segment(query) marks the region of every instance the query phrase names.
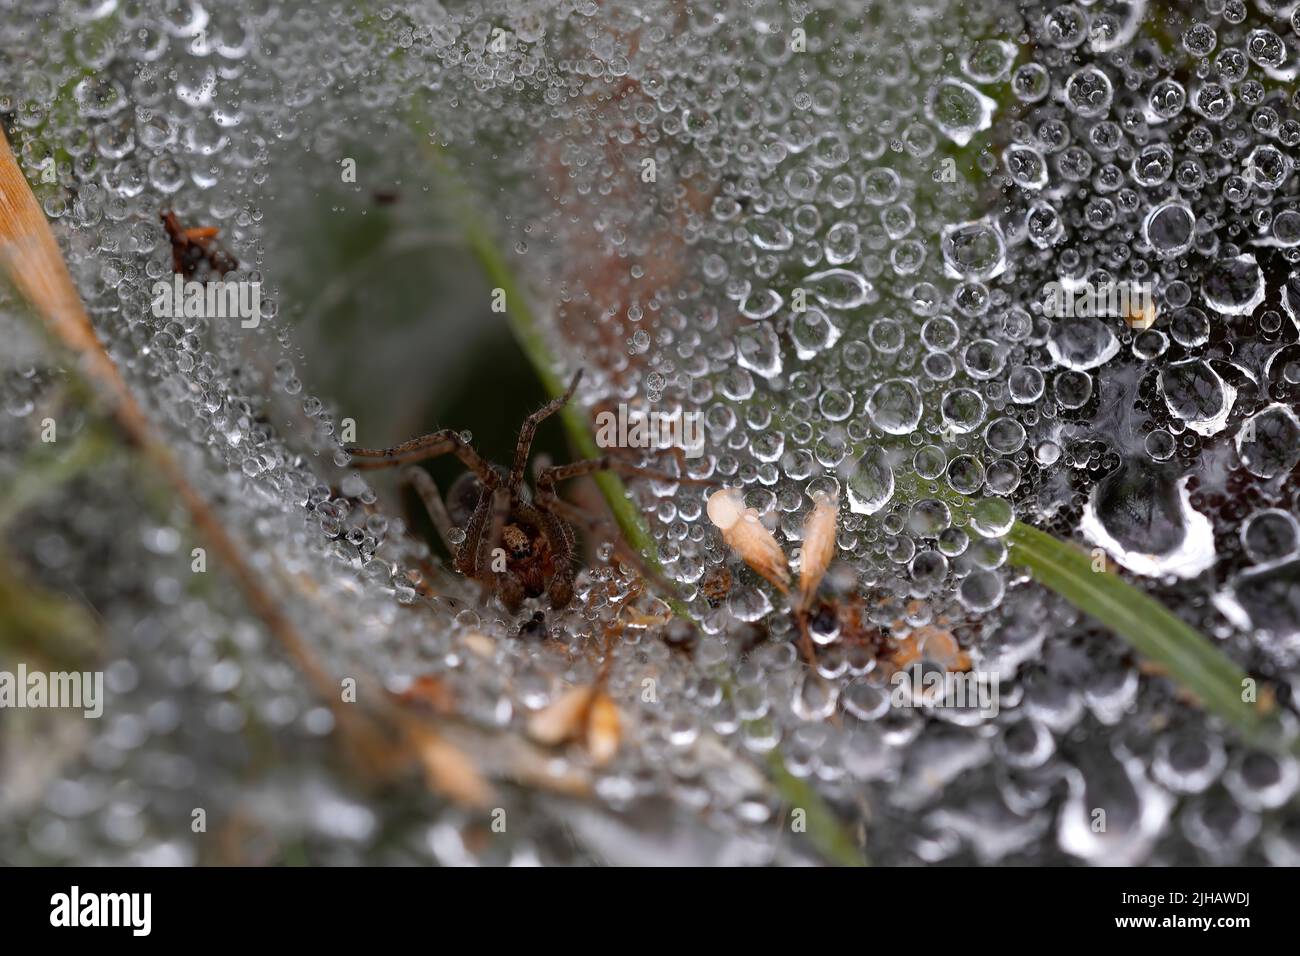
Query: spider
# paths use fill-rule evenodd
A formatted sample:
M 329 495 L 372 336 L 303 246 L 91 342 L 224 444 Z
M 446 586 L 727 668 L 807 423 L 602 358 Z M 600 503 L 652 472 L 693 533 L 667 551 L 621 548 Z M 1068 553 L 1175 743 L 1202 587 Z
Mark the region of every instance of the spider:
M 603 531 L 644 579 L 666 588 L 661 576 L 649 568 L 634 549 L 622 545 L 617 530 L 606 520 L 589 514 L 557 496 L 557 482 L 605 471 L 675 483 L 715 484 L 709 480 L 675 476 L 607 456 L 537 469 L 532 490 L 523 481 L 534 435 L 540 423 L 564 407 L 574 394 L 583 375 L 580 369 L 573 377 L 565 393 L 526 417 L 519 431 L 513 462 L 509 470 L 487 461 L 453 429 L 445 428 L 385 449 L 344 446 L 357 469 L 404 467 L 403 479 L 415 489 L 453 560 L 453 569 L 495 591 L 510 614 L 517 614 L 525 599 L 545 596 L 553 609 L 559 610 L 571 603 L 576 573 L 574 524 L 593 532 Z M 429 474 L 414 463 L 450 453 L 456 455 L 468 470 L 449 489 L 450 511 Z M 458 545 L 453 541 L 453 521 L 464 534 Z
M 178 273 L 188 280 L 193 278 L 202 264 L 206 262 L 212 271 L 224 276 L 238 267 L 238 263 L 230 253 L 215 240 L 219 232 L 219 227 L 182 227 L 174 211 L 164 210 L 160 216 L 172 248 L 173 272 Z

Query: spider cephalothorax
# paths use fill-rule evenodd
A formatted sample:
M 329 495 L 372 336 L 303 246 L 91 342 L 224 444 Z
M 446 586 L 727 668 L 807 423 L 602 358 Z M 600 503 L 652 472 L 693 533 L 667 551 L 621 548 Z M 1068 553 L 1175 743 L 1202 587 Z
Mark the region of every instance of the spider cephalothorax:
M 558 496 L 556 486 L 559 481 L 604 471 L 671 482 L 701 482 L 669 475 L 608 456 L 537 469 L 532 490 L 524 482 L 534 432 L 541 422 L 562 408 L 575 392 L 582 375 L 577 372 L 565 394 L 530 415 L 521 426 L 512 466 L 508 471 L 483 459 L 454 429 L 443 429 L 385 449 L 345 447 L 359 470 L 406 466 L 445 454 L 455 454 L 469 470 L 451 488 L 446 506 L 432 478 L 422 468 L 404 467 L 403 477 L 417 491 L 452 558 L 454 570 L 493 589 L 511 613 L 517 612 L 525 599 L 545 596 L 553 608 L 560 609 L 571 603 L 576 572 L 573 524 L 608 534 L 617 544 L 619 535 L 607 520 L 588 514 Z M 624 547 L 624 555 L 647 579 L 658 580 L 634 551 Z

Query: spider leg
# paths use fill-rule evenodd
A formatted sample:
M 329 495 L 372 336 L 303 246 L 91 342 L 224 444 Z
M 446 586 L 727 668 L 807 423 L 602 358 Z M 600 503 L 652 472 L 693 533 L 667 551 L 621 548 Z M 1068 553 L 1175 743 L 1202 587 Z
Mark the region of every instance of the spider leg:
M 522 606 L 525 596 L 525 590 L 523 584 L 518 575 L 511 571 L 506 571 L 500 575 L 499 595 L 504 606 L 511 615 L 517 614 Z
M 451 540 L 452 524 L 444 502 L 435 482 L 427 472 L 420 468 L 409 466 L 402 471 L 402 481 L 410 486 L 417 492 L 449 555 L 456 557 L 457 547 Z
M 496 572 L 493 566 L 495 550 L 500 547 L 510 511 L 510 493 L 507 487 L 501 486 L 493 490 L 490 502 L 489 522 L 486 526 L 487 534 L 483 537 L 479 561 L 479 567 L 488 569 L 486 573 L 497 575 L 504 572 Z
M 488 489 L 495 488 L 499 481 L 499 477 L 492 467 L 453 429 L 442 429 L 392 447 L 379 449 L 345 446 L 344 451 L 354 459 L 351 463 L 356 469 L 379 469 L 411 464 L 450 453 L 455 454 L 467 468 L 474 472 Z
M 720 483 L 713 479 L 700 479 L 687 476 L 676 476 L 652 468 L 636 465 L 611 455 L 606 455 L 599 458 L 582 460 L 568 464 L 542 469 L 536 480 L 539 490 L 546 488 L 553 492 L 556 482 L 604 471 L 614 472 L 626 477 L 642 477 L 669 483 L 715 486 Z
M 536 476 L 537 503 L 540 508 L 570 522 L 604 534 L 627 561 L 644 579 L 662 593 L 675 596 L 675 590 L 662 574 L 649 565 L 644 558 L 625 542 L 620 530 L 606 519 L 591 515 L 558 497 L 555 486 L 560 481 L 604 471 L 612 471 L 628 477 L 643 477 L 670 483 L 717 485 L 715 480 L 673 476 L 661 471 L 633 464 L 610 455 L 541 469 Z
M 589 513 L 561 499 L 550 490 L 539 490 L 537 502 L 539 508 L 573 524 L 580 525 L 593 532 L 602 534 L 636 571 L 639 575 L 663 594 L 676 596 L 675 590 L 659 571 L 653 568 L 634 548 L 627 544 L 620 530 L 609 520 Z M 570 594 L 574 571 L 570 563 L 567 567 Z M 557 570 L 556 577 L 560 577 L 561 571 Z
M 472 579 L 481 580 L 480 551 L 484 529 L 492 499 L 492 492 L 485 487 L 479 497 L 478 501 L 465 529 L 465 537 L 457 551 L 453 566 L 457 572 Z
M 532 442 L 537 428 L 546 418 L 563 408 L 574 394 L 583 374 L 583 370 L 579 369 L 574 375 L 566 392 L 561 396 L 549 402 L 526 418 L 520 428 L 513 464 L 509 475 L 508 486 L 512 489 L 517 489 L 524 476 Z

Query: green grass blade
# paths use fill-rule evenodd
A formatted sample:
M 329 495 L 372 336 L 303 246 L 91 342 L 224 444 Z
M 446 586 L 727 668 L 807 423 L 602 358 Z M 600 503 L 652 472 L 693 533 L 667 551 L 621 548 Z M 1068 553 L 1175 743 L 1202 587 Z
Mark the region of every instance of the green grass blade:
M 1252 743 L 1273 748 L 1281 745 L 1275 722 L 1256 704 L 1242 700 L 1247 675 L 1211 642 L 1149 596 L 1112 572 L 1093 572 L 1091 557 L 1078 548 L 1018 521 L 1008 535 L 1009 561 L 1029 571 L 1034 579 L 1120 636 L 1138 653 L 1164 667 L 1170 678 Z M 494 239 L 479 218 L 467 209 L 464 219 L 465 238 L 490 282 L 506 292 L 507 316 L 515 336 L 547 391 L 556 396 L 564 389 L 540 326 Z M 826 858 L 845 865 L 861 865 L 866 861 L 810 785 L 789 774 L 778 752 L 774 752 L 768 767 L 770 777 L 788 803 L 808 809 L 809 837 Z M 655 542 L 618 476 L 601 473 L 596 480 L 626 540 L 657 565 Z M 599 455 L 583 410 L 570 405 L 561 415 L 575 451 L 587 458 Z M 967 511 L 970 501 L 954 493 L 940 494 L 959 514 Z M 434 150 L 439 168 L 453 178 L 456 174 L 440 150 Z M 672 601 L 674 612 L 688 616 L 680 602 Z
M 807 838 L 826 860 L 842 867 L 866 867 L 870 862 L 831 809 L 807 780 L 794 776 L 787 768 L 778 749 L 768 754 L 767 768 L 772 784 L 788 807 L 802 809 L 806 812 Z
M 10 480 L 0 504 L 0 530 L 5 529 L 19 513 L 50 494 L 65 482 L 83 473 L 107 457 L 113 446 L 108 437 L 97 427 L 91 426 L 69 443 L 53 444 L 36 443 L 17 472 Z
M 529 305 L 529 297 L 514 276 L 494 237 L 470 205 L 465 188 L 451 162 L 438 147 L 431 145 L 435 166 L 443 176 L 450 195 L 459 207 L 465 240 L 491 286 L 504 290 L 507 320 L 514 336 L 546 391 L 553 397 L 562 396 L 567 385 L 556 373 L 556 365 L 537 317 Z M 623 481 L 613 473 L 602 472 L 592 475 L 625 539 L 655 570 L 661 570 L 656 543 L 636 506 L 629 497 Z M 571 402 L 559 414 L 568 437 L 576 453 L 583 458 L 596 458 L 603 454 L 594 441 L 591 424 L 585 410 Z M 678 616 L 689 617 L 684 604 L 677 599 L 667 598 L 667 602 Z
M 560 396 L 567 385 L 557 375 L 549 347 L 523 290 L 515 279 L 494 238 L 475 215 L 464 206 L 463 235 L 490 283 L 505 292 L 507 318 L 515 337 L 549 395 Z M 765 767 L 777 793 L 789 805 L 806 811 L 808 839 L 826 860 L 844 866 L 865 866 L 867 861 L 836 816 L 810 783 L 789 773 L 778 747 L 770 754 Z M 642 553 L 651 564 L 658 567 L 656 544 L 636 507 L 628 497 L 623 482 L 614 474 L 602 473 L 594 476 L 606 501 L 628 543 Z M 584 411 L 571 403 L 560 414 L 575 451 L 584 457 L 600 456 Z M 446 157 L 434 148 L 435 161 L 440 171 L 455 183 L 455 173 Z M 688 611 L 680 601 L 668 599 L 676 614 L 689 619 Z
M 1276 743 L 1268 716 L 1256 704 L 1243 701 L 1245 673 L 1207 639 L 1153 599 L 1110 571 L 1093 571 L 1091 557 L 1077 547 L 1017 521 L 1008 535 L 1011 562 L 1030 571 L 1035 579 L 1125 639 L 1137 652 L 1164 667 L 1173 680 L 1197 697 L 1207 709 L 1235 727 L 1252 743 Z

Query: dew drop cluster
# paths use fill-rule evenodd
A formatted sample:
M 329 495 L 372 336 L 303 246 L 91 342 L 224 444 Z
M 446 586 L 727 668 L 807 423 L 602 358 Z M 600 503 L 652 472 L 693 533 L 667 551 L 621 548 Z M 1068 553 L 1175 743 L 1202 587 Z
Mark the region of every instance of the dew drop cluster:
M 329 758 L 335 715 L 311 694 L 219 571 L 194 576 L 189 552 L 202 543 L 136 460 L 116 453 L 10 521 L 3 546 L 50 587 L 82 595 L 102 621 L 110 706 L 100 723 L 48 721 L 57 747 L 27 755 L 37 787 L 0 790 L 0 860 L 195 863 L 300 857 L 331 863 L 664 862 L 782 863 L 816 858 L 808 842 L 788 840 L 787 803 L 765 770 L 774 759 L 814 789 L 878 862 L 1300 863 L 1296 760 L 1249 748 L 1088 616 L 1028 579 L 1006 541 L 1017 520 L 1077 543 L 1164 603 L 1290 706 L 1300 672 L 1300 14 L 1276 0 L 907 3 L 637 2 L 518 0 L 466 4 L 34 0 L 0 22 L 0 114 L 111 356 L 333 675 L 369 674 L 394 695 L 432 674 L 454 688 L 459 716 L 482 733 L 512 734 L 570 687 L 606 678 L 626 727 L 620 753 L 602 769 L 566 756 L 592 783 L 587 804 L 516 792 L 508 831 L 485 840 L 483 820 L 413 787 L 377 800 Z M 701 416 L 704 454 L 674 467 L 739 491 L 798 571 L 804 521 L 822 495 L 839 503 L 835 556 L 805 617 L 725 543 L 698 484 L 635 481 L 629 489 L 684 609 L 676 620 L 608 547 L 582 571 L 573 609 L 514 621 L 411 532 L 381 482 L 348 470 L 340 432 L 349 409 L 307 383 L 327 341 L 303 341 L 298 324 L 312 309 L 290 269 L 296 237 L 270 214 L 304 191 L 366 203 L 338 172 L 348 157 L 369 177 L 446 199 L 451 167 L 533 297 L 547 345 L 566 368 L 586 368 L 580 407 L 631 404 Z M 97 426 L 69 397 L 70 370 L 2 299 L 0 482 L 18 476 L 51 415 L 63 445 Z M 215 225 L 240 265 L 227 279 L 262 282 L 262 327 L 153 315 L 149 288 L 173 268 L 159 210 Z M 901 668 L 996 677 L 997 713 L 893 698 Z M 197 806 L 224 836 L 192 832 Z

